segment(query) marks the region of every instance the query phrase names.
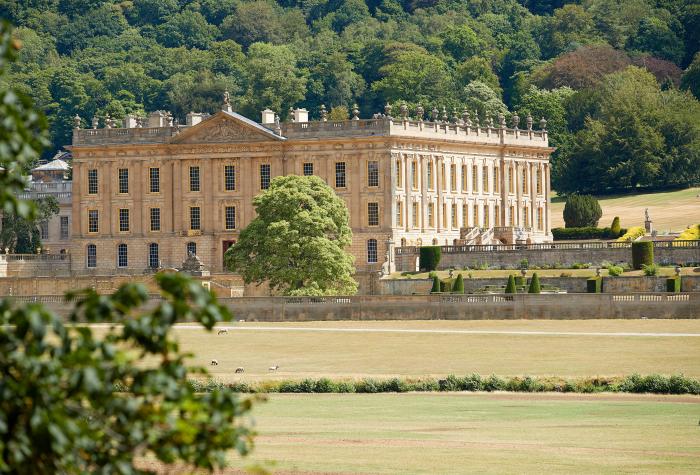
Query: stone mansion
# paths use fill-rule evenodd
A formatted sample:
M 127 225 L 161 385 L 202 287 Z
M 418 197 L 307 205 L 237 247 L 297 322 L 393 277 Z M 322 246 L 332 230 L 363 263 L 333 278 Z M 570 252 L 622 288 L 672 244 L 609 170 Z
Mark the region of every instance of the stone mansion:
M 272 111 L 263 111 L 261 124 L 234 112 L 226 97 L 222 110 L 212 115 L 189 113 L 185 125 L 177 125 L 168 113 L 154 112 L 146 119 L 127 117 L 119 129 L 108 119 L 104 128 L 81 129 L 78 117 L 71 148 L 73 164 L 71 269 L 76 274 L 140 273 L 156 268 L 178 268 L 190 253 L 196 254 L 211 272 L 222 272 L 224 252 L 238 239 L 239 232 L 254 218 L 253 197 L 267 189 L 273 177 L 287 174 L 316 175 L 325 180 L 348 205 L 353 233 L 352 251 L 358 272 L 378 270 L 387 258 L 393 261 L 393 246 L 545 242 L 551 240 L 549 209 L 550 175 L 548 138 L 544 119 L 539 130 L 533 130 L 531 117 L 526 118 L 526 128 L 518 128 L 519 120 L 515 115 L 510 129 L 502 116 L 481 125 L 466 112 L 460 117 L 438 119 L 434 109 L 432 120 L 424 120 L 420 107 L 415 118 L 410 118 L 404 105 L 394 118 L 390 109 L 370 120 L 359 119 L 356 107 L 351 120 L 327 121 L 323 108 L 320 121 L 309 121 L 305 109 L 293 110 L 293 120 L 281 123 Z

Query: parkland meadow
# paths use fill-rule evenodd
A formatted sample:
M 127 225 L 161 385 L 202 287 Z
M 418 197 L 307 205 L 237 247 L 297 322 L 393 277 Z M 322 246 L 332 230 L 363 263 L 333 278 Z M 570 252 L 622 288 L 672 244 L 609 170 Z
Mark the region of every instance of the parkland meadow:
M 399 377 L 443 377 L 449 374 L 463 375 L 475 372 L 483 375 L 496 374 L 500 376 L 554 376 L 566 378 L 624 376 L 631 374 L 683 374 L 690 377 L 700 378 L 700 320 L 632 320 L 522 321 L 388 321 L 277 323 L 244 322 L 227 325 L 227 334 L 211 334 L 185 325 L 177 326 L 174 330 L 184 350 L 193 354 L 193 363 L 207 367 L 214 358 L 219 365 L 208 367 L 214 378 L 223 382 L 250 382 L 275 379 L 333 378 L 344 379 Z M 269 366 L 280 365 L 278 370 L 270 373 Z M 234 373 L 238 367 L 245 369 L 243 373 Z

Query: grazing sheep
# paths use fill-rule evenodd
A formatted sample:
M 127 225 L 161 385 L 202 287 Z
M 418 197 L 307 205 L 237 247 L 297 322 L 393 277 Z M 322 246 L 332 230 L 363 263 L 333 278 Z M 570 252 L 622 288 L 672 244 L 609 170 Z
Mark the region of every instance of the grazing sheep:
M 224 334 L 228 334 L 228 330 L 226 329 L 222 329 L 218 331 L 217 334 L 218 335 Z
M 280 367 L 277 365 L 273 365 L 275 366 L 271 366 L 267 369 L 270 371 L 275 371 Z
M 235 373 L 244 373 L 244 368 L 242 367 L 238 367 L 237 369 L 236 367 Z
M 217 359 L 212 359 L 210 365 L 214 366 L 219 364 Z

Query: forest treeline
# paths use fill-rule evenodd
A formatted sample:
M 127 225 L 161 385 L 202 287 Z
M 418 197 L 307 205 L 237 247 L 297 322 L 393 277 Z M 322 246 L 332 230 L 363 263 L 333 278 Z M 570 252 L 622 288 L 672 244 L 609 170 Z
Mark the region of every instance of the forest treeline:
M 450 117 L 466 108 L 481 123 L 501 112 L 509 119 L 516 110 L 523 128 L 526 115 L 547 119 L 551 145 L 558 147 L 553 157 L 553 185 L 559 192 L 608 192 L 639 187 L 682 186 L 700 182 L 700 0 L 251 0 L 0 0 L 0 16 L 15 25 L 15 36 L 23 46 L 8 79 L 31 95 L 49 119 L 53 150 L 70 143 L 74 115 L 79 115 L 87 127 L 92 117 L 120 119 L 125 115 L 168 109 L 181 123 L 188 111 L 211 112 L 219 110 L 224 89 L 230 91 L 235 110 L 258 121 L 261 109 L 272 108 L 284 119 L 290 107 L 306 107 L 316 119 L 322 104 L 331 112 L 331 118 L 347 118 L 347 110 L 358 103 L 363 118 L 384 110 L 385 104 L 407 104 L 412 115 L 418 103 L 427 111 L 446 108 Z

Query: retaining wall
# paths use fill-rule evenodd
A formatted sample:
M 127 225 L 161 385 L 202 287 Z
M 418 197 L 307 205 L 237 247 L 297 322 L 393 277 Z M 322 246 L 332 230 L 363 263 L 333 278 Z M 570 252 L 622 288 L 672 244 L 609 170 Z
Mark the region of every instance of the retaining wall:
M 442 246 L 438 270 L 453 268 L 457 269 L 486 267 L 495 268 L 518 268 L 525 258 L 530 266 L 540 266 L 556 264 L 563 266 L 571 266 L 576 263 L 590 263 L 595 266 L 607 261 L 613 264 L 631 262 L 631 243 L 605 242 L 585 242 L 583 243 L 562 243 L 519 245 L 488 245 Z M 700 241 L 654 241 L 654 261 L 659 264 L 678 264 L 687 265 L 700 263 Z M 402 272 L 411 272 L 416 270 L 419 252 L 419 247 L 396 248 L 396 270 Z
M 666 277 L 626 276 L 618 277 L 603 277 L 603 292 L 614 293 L 645 292 L 666 292 Z M 378 287 L 379 295 L 401 295 L 428 294 L 432 287 L 432 279 L 380 279 Z M 540 283 L 555 286 L 570 293 L 587 293 L 586 278 L 576 277 L 540 277 Z M 470 279 L 466 277 L 467 272 L 461 272 L 464 278 L 465 293 L 473 293 L 483 289 L 486 285 L 505 285 L 508 278 L 492 278 Z M 700 275 L 694 276 L 681 276 L 682 292 L 700 292 Z M 528 280 L 533 275 L 529 271 L 527 276 Z
M 597 319 L 620 318 L 628 319 L 645 318 L 665 319 L 676 318 L 700 318 L 700 293 L 655 294 L 570 294 L 452 295 L 379 296 L 325 297 L 245 297 L 233 299 L 220 299 L 220 302 L 230 307 L 236 320 L 282 322 L 361 320 L 418 320 L 525 319 Z M 32 300 L 42 301 L 51 309 L 64 316 L 68 314 L 69 308 L 60 297 L 16 298 L 23 301 Z

